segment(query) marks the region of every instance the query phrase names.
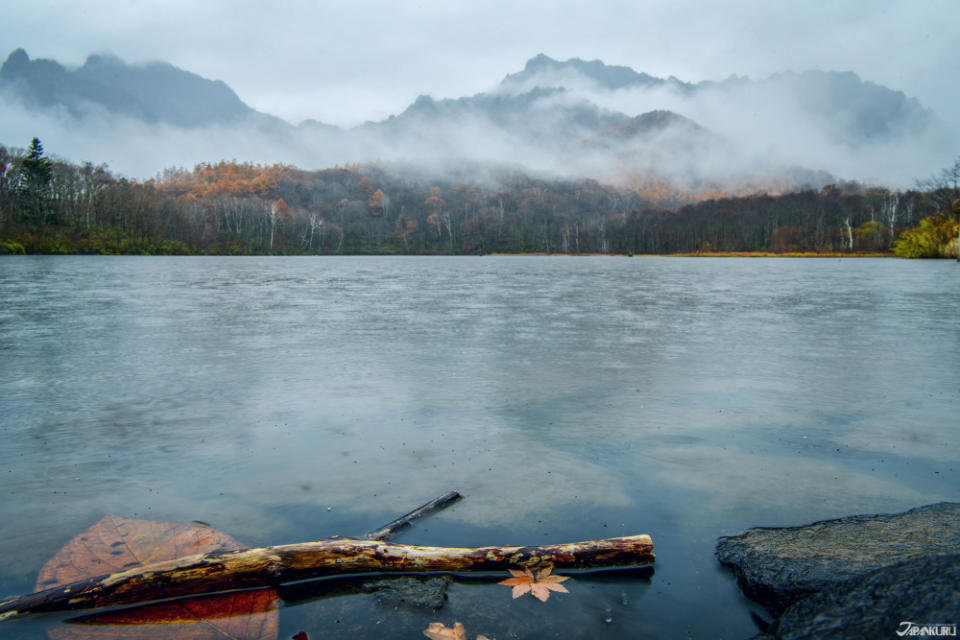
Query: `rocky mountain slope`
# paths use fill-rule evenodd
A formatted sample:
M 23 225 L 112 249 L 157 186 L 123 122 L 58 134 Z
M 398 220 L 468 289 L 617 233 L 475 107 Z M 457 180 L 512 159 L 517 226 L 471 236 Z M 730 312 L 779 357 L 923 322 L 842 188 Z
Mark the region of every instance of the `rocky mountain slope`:
M 583 175 L 609 180 L 641 174 L 690 185 L 778 179 L 822 169 L 841 177 L 882 181 L 889 175 L 906 175 L 912 181 L 921 162 L 952 151 L 957 137 L 935 114 L 901 92 L 867 82 L 850 72 L 787 72 L 756 81 L 735 76 L 719 82 L 686 83 L 676 78 L 657 78 L 627 67 L 577 59 L 558 61 L 540 53 L 488 91 L 461 98 L 420 97 L 404 111 L 386 119 L 346 129 L 310 120 L 294 125 L 250 108 L 225 82 L 207 79 L 166 63 L 130 64 L 109 55 L 91 55 L 81 67 L 69 68 L 53 60 L 31 59 L 24 49 L 16 49 L 0 67 L 0 113 L 7 125 L 0 125 L 0 144 L 24 145 L 33 134 L 43 137 L 48 149 L 75 160 L 105 161 L 126 171 L 152 173 L 172 164 L 188 165 L 230 157 L 262 163 L 280 162 L 314 168 L 352 162 L 391 161 L 443 164 L 453 159 L 520 166 L 534 170 Z

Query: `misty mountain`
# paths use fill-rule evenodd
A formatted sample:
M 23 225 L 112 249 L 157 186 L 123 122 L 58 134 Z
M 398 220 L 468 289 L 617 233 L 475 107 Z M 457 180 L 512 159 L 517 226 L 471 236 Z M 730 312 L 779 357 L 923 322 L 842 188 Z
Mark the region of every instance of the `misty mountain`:
M 508 74 L 501 83 L 500 88 L 509 91 L 527 91 L 534 87 L 568 87 L 573 83 L 584 80 L 588 81 L 598 89 L 615 90 L 629 88 L 654 88 L 666 85 L 676 86 L 688 91 L 691 86 L 673 77 L 666 80 L 638 72 L 627 66 L 608 65 L 599 60 L 587 61 L 577 58 L 561 62 L 540 53 L 526 62 L 523 70 L 514 74 Z
M 81 67 L 68 68 L 53 60 L 31 60 L 24 50 L 16 49 L 0 69 L 0 144 L 24 144 L 34 135 L 40 136 L 50 151 L 77 161 L 105 162 L 136 175 L 152 175 L 169 166 L 188 166 L 227 158 L 317 168 L 360 162 L 410 162 L 443 168 L 456 162 L 505 164 L 545 172 L 636 184 L 640 175 L 690 190 L 743 189 L 747 185 L 799 185 L 833 179 L 825 171 L 840 178 L 903 185 L 947 163 L 955 151 L 958 138 L 935 114 L 901 92 L 865 81 L 852 72 L 783 72 L 758 81 L 734 76 L 719 82 L 686 83 L 674 77 L 658 78 L 626 67 L 578 59 L 559 61 L 540 53 L 488 91 L 455 99 L 422 95 L 401 112 L 386 119 L 346 129 L 308 119 L 296 126 L 251 108 L 224 82 L 206 79 L 166 63 L 130 64 L 109 55 L 91 55 Z
M 934 113 L 903 93 L 863 80 L 853 72 L 806 71 L 801 73 L 785 72 L 760 80 L 734 76 L 720 82 L 706 81 L 694 84 L 683 82 L 674 77 L 664 79 L 637 72 L 628 67 L 607 65 L 598 60 L 586 61 L 576 58 L 561 62 L 540 54 L 527 62 L 522 72 L 505 76 L 500 86 L 502 90 L 513 92 L 528 91 L 533 87 L 558 87 L 575 88 L 580 94 L 626 92 L 648 92 L 681 101 L 718 98 L 722 102 L 748 109 L 757 105 L 791 103 L 793 109 L 815 120 L 839 140 L 855 146 L 904 134 L 915 134 L 933 126 L 945 126 Z
M 63 109 L 75 118 L 81 118 L 92 109 L 102 108 L 111 114 L 128 117 L 149 124 L 163 123 L 184 127 L 200 127 L 216 124 L 228 124 L 241 122 L 259 114 L 242 102 L 233 90 L 223 82 L 206 79 L 163 62 L 132 65 L 110 55 L 90 55 L 82 66 L 71 70 L 52 60 L 40 59 L 32 60 L 22 48 L 11 53 L 0 69 L 0 90 L 18 98 L 29 108 Z
M 506 160 L 553 172 L 586 175 L 616 182 L 626 169 L 632 172 L 661 169 L 672 174 L 692 154 L 709 152 L 728 156 L 735 152 L 722 139 L 690 119 L 667 110 L 659 109 L 634 115 L 603 106 L 568 86 L 532 83 L 529 87 L 521 86 L 525 79 L 509 75 L 501 85 L 493 90 L 455 99 L 436 99 L 422 94 L 403 112 L 379 122 L 369 122 L 351 131 L 356 137 L 374 141 L 375 148 L 403 148 L 408 155 L 424 158 L 438 153 L 450 157 L 467 157 L 495 163 Z M 628 81 L 654 79 L 623 67 L 607 67 L 585 62 L 585 69 L 603 79 L 607 86 L 627 86 Z M 683 178 L 686 182 L 703 180 L 694 167 L 685 166 Z M 540 68 L 551 60 L 541 54 L 527 64 L 527 70 Z
M 372 132 L 383 132 L 390 136 L 402 135 L 414 130 L 446 129 L 459 126 L 492 128 L 515 139 L 551 146 L 572 141 L 620 126 L 630 119 L 627 115 L 600 108 L 586 100 L 569 96 L 563 88 L 536 88 L 521 94 L 483 93 L 471 97 L 437 100 L 423 94 L 402 113 L 377 123 L 366 123 L 361 129 Z
M 624 118 L 612 126 L 604 129 L 595 136 L 584 141 L 584 145 L 591 146 L 609 147 L 632 139 L 646 140 L 668 129 L 673 129 L 679 134 L 686 136 L 688 140 L 697 139 L 703 141 L 711 134 L 695 122 L 685 117 L 670 111 L 662 110 L 657 110 L 644 113 L 632 118 Z

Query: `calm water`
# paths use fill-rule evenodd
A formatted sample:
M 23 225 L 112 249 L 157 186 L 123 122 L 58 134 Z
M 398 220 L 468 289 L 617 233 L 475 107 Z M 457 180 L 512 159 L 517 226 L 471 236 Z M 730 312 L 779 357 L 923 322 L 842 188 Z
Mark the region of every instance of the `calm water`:
M 405 533 L 397 541 L 448 546 L 551 543 L 638 533 L 652 534 L 658 556 L 655 574 L 613 572 L 578 576 L 544 605 L 528 597 L 511 602 L 509 589 L 488 578 L 453 582 L 441 612 L 393 606 L 361 588 L 293 595 L 280 615 L 280 639 L 304 629 L 313 638 L 419 638 L 429 622 L 462 620 L 470 633 L 499 638 L 746 638 L 756 631 L 749 604 L 711 557 L 716 537 L 756 526 L 791 525 L 853 513 L 891 512 L 941 500 L 960 500 L 960 266 L 954 261 L 487 257 L 386 258 L 8 257 L 0 258 L 0 524 L 0 595 L 30 592 L 38 570 L 65 542 L 107 513 L 140 518 L 207 522 L 254 547 L 369 531 L 448 489 L 459 489 L 467 499 Z M 47 619 L 3 623 L 10 637 L 43 637 Z

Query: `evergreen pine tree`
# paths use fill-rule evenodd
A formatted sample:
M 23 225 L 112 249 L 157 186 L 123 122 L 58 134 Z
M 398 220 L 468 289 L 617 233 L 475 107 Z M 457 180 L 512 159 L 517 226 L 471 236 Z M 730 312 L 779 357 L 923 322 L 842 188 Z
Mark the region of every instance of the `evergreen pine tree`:
M 21 199 L 22 209 L 28 217 L 39 218 L 43 216 L 49 196 L 50 186 L 52 178 L 52 166 L 50 160 L 44 156 L 43 146 L 38 138 L 34 136 L 27 154 L 21 164 L 18 191 Z

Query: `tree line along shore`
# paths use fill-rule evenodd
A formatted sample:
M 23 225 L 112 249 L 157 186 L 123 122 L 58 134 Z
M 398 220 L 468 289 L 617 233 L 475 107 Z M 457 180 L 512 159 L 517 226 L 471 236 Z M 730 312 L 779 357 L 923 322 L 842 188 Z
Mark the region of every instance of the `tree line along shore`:
M 312 171 L 281 165 L 266 166 L 226 161 L 183 169 L 169 169 L 154 178 L 140 181 L 114 175 L 104 165 L 78 164 L 48 158 L 36 137 L 26 151 L 0 147 L 0 253 L 283 255 L 362 254 L 567 254 L 771 256 L 786 255 L 957 257 L 957 222 L 950 205 L 959 195 L 960 160 L 941 175 L 905 192 L 847 182 L 822 187 L 728 195 L 715 191 L 684 192 L 663 181 L 648 177 L 632 188 L 604 184 L 592 179 L 544 178 L 515 170 L 468 167 L 441 173 L 392 165 L 362 164 Z

